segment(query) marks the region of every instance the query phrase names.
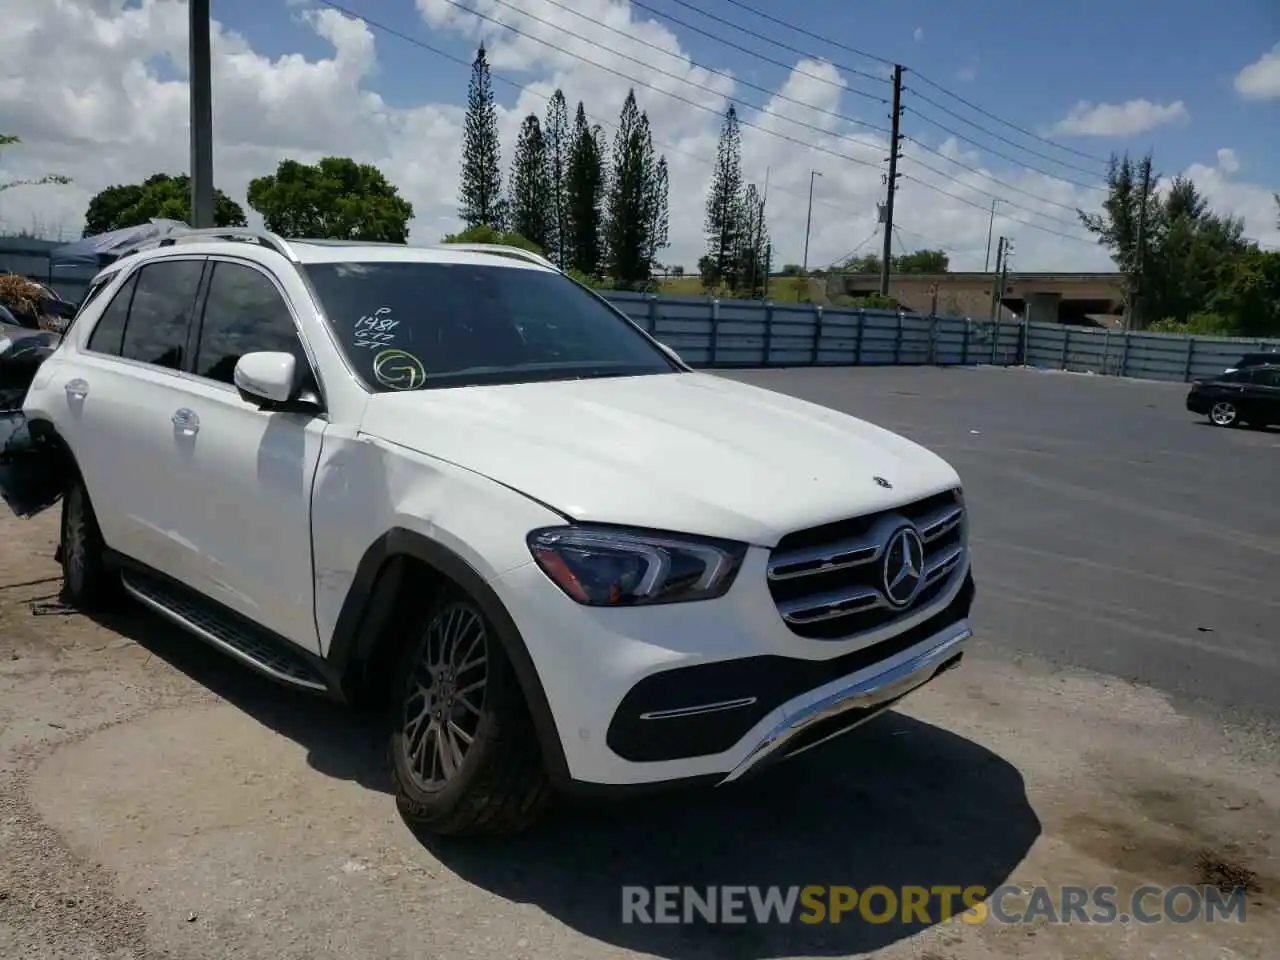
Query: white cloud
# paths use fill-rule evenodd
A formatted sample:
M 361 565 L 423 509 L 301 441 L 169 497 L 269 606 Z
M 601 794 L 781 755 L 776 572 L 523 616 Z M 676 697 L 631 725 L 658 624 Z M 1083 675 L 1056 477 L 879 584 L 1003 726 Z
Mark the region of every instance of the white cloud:
M 914 41 L 918 43 L 922 41 L 924 37 L 924 30 L 920 27 L 916 27 L 913 33 L 913 37 Z
M 1168 104 L 1159 104 L 1143 99 L 1134 99 L 1118 105 L 1105 103 L 1094 104 L 1082 100 L 1072 107 L 1067 116 L 1054 125 L 1053 132 L 1059 135 L 1074 136 L 1114 137 L 1136 135 L 1170 123 L 1186 121 L 1190 116 L 1183 102 L 1179 100 Z
M 435 0 L 415 0 L 429 27 L 486 42 L 494 72 L 523 81 L 513 104 L 506 84 L 494 83 L 507 109 L 499 109 L 505 175 L 519 120 L 531 110 L 544 115 L 547 95 L 561 86 L 572 108 L 582 99 L 592 119 L 611 127 L 632 81 L 574 59 L 566 50 L 683 99 L 633 85 L 670 165 L 671 247 L 662 259 L 692 268 L 703 251 L 703 210 L 721 116 L 731 99 L 743 114 L 743 175 L 762 187 L 768 177 L 768 219 L 777 263 L 799 262 L 803 252 L 810 172 L 817 168 L 809 262 L 813 266 L 831 263 L 875 232 L 887 136 L 832 115 L 841 114 L 882 126 L 887 106 L 855 97 L 850 88 L 875 89 L 869 80 L 845 76 L 829 62 L 801 59 L 772 98 L 742 87 L 720 61 L 707 62 L 725 75 L 694 66 L 680 40 L 666 25 L 642 16 L 623 0 L 576 0 L 577 16 L 546 2 L 472 0 L 473 8 L 554 45 L 540 44 Z M 187 169 L 186 8 L 179 0 L 145 0 L 126 9 L 116 0 L 77 4 L 39 0 L 8 0 L 0 47 L 0 111 L 5 133 L 18 134 L 24 143 L 0 153 L 0 178 L 59 172 L 73 177 L 71 186 L 16 189 L 0 194 L 0 222 L 10 230 L 41 226 L 78 236 L 88 199 L 104 186 Z M 226 26 L 214 24 L 215 171 L 218 186 L 243 204 L 249 179 L 271 171 L 285 156 L 311 162 L 328 153 L 377 164 L 415 206 L 411 242 L 430 244 L 457 227 L 457 183 L 466 69 L 451 68 L 457 86 L 411 107 L 390 106 L 375 92 L 379 50 L 398 41 L 329 9 L 293 11 L 300 25 L 327 41 L 332 52 L 314 60 L 295 53 L 270 58 Z M 1108 258 L 1080 231 L 1073 209 L 1094 207 L 1102 195 L 1027 169 L 992 166 L 990 158 L 952 141 L 935 144 L 942 156 L 929 154 L 907 141 L 895 214 L 907 247 L 944 245 L 957 268 L 981 267 L 992 192 L 1026 208 L 1000 204 L 994 230 L 1017 238 L 1019 265 L 1025 269 L 1108 269 Z M 1223 161 L 1197 171 L 1231 210 L 1271 210 L 1266 190 L 1235 183 Z M 33 36 L 59 36 L 59 68 L 51 72 Z M 1084 239 L 1066 240 L 1014 221 L 1028 221 Z M 1001 187 L 958 164 L 984 171 L 1010 185 Z M 406 55 L 431 59 L 431 54 L 405 46 Z M 919 126 L 909 134 L 932 144 Z M 1255 215 L 1256 230 L 1274 228 Z M 527 11 L 552 23 L 539 25 Z
M 1239 95 L 1247 99 L 1256 100 L 1265 100 L 1280 99 L 1280 41 L 1256 61 L 1244 67 L 1235 77 L 1234 86 Z
M 1240 167 L 1240 163 L 1235 151 L 1231 148 L 1224 147 L 1217 150 L 1218 166 L 1224 173 L 1233 174 L 1239 171 Z

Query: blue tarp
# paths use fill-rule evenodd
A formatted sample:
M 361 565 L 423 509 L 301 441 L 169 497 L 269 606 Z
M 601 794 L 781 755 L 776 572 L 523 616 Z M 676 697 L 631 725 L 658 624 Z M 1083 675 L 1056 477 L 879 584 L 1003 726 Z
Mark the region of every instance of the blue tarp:
M 94 267 L 102 266 L 141 243 L 187 232 L 191 229 L 184 223 L 167 219 L 153 219 L 149 223 L 96 235 L 53 249 L 49 255 L 51 269 L 89 266 Z

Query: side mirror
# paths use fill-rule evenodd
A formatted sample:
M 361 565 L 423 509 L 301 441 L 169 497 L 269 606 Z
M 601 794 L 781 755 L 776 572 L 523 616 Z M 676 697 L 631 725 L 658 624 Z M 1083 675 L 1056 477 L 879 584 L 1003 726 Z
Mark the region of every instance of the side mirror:
M 235 386 L 245 400 L 265 408 L 276 408 L 293 400 L 297 385 L 297 361 L 291 353 L 260 351 L 246 354 L 239 358 L 234 370 L 233 379 Z

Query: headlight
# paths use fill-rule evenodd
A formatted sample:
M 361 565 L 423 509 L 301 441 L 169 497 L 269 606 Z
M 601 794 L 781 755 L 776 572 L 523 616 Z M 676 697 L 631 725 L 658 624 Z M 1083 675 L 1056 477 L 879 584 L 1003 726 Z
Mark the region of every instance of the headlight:
M 550 579 L 574 600 L 588 606 L 627 606 L 711 599 L 722 595 L 730 588 L 747 550 L 747 544 L 620 528 L 584 526 L 563 526 L 532 531 L 527 540 L 535 560 Z

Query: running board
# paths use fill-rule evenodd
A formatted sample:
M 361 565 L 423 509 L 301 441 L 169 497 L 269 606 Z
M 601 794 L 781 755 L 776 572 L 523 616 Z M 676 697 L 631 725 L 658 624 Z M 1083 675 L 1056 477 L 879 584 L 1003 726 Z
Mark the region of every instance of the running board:
M 127 593 L 149 608 L 183 629 L 270 679 L 289 686 L 313 692 L 328 693 L 329 685 L 301 652 L 289 651 L 285 641 L 277 640 L 233 614 L 223 613 L 182 588 L 145 574 L 132 571 L 121 571 L 122 583 Z

